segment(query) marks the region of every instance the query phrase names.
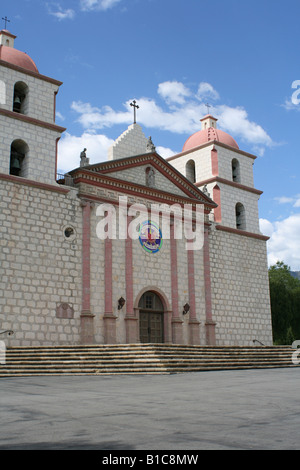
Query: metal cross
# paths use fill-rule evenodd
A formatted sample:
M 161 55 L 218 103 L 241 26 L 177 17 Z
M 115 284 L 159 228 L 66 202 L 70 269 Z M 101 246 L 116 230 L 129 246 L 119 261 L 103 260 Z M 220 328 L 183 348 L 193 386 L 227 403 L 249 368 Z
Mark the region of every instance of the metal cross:
M 131 104 L 130 102 L 130 107 L 131 105 L 134 109 L 134 124 L 136 124 L 136 110 L 139 109 L 139 106 L 137 105 L 135 99 Z
M 2 16 L 2 20 L 5 21 L 5 29 L 7 29 L 7 23 L 10 23 L 10 19 L 9 21 L 6 15 L 4 19 Z
M 209 114 L 209 109 L 211 108 L 211 104 L 210 106 L 207 102 L 205 105 L 207 108 L 207 114 Z

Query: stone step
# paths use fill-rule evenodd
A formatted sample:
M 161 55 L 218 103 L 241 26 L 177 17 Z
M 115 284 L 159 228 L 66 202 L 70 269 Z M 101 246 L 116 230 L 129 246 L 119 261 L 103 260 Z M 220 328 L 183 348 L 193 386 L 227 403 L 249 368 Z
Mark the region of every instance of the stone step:
M 267 347 L 259 346 L 251 347 L 193 346 L 157 344 L 66 346 L 17 347 L 13 348 L 8 348 L 6 352 L 6 363 L 0 366 L 0 377 L 44 375 L 106 375 L 129 374 L 163 374 L 217 370 L 252 369 L 261 369 L 285 367 L 296 367 L 292 362 L 292 347 Z

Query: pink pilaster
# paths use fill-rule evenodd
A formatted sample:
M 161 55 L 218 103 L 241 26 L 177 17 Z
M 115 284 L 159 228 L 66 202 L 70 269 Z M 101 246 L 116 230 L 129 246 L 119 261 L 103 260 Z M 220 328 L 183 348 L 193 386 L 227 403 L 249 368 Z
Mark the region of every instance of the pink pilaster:
M 218 151 L 217 151 L 214 146 L 213 149 L 211 151 L 211 156 L 212 174 L 214 176 L 218 176 L 219 174 L 218 156 Z
M 215 334 L 215 327 L 216 323 L 213 321 L 212 310 L 211 282 L 210 267 L 209 239 L 209 235 L 208 230 L 205 230 L 204 235 L 204 269 L 205 291 L 206 318 L 206 324 L 205 322 L 206 330 L 206 345 L 216 345 Z
M 189 320 L 189 344 L 196 344 L 194 345 L 200 344 L 200 323 L 197 319 L 196 305 L 195 290 L 195 280 L 194 257 L 194 250 L 187 250 L 188 266 L 188 278 L 189 300 L 190 309 Z
M 105 265 L 105 311 L 103 319 L 104 323 L 104 340 L 105 344 L 116 344 L 116 317 L 113 312 L 113 268 L 112 264 L 113 246 L 113 240 L 109 236 L 104 240 L 105 246 L 105 257 L 104 261 Z
M 178 276 L 177 253 L 177 243 L 175 237 L 175 223 L 172 223 L 170 232 L 171 238 L 170 236 L 171 266 L 171 277 L 172 299 L 172 342 L 175 344 L 182 344 L 183 340 L 182 326 L 183 322 L 179 314 L 178 295 Z
M 126 334 L 126 343 L 135 343 L 139 342 L 138 323 L 138 317 L 134 309 L 133 288 L 133 267 L 132 238 L 128 234 L 128 227 L 130 222 L 132 218 L 128 216 L 127 221 L 127 238 L 125 241 L 125 270 L 126 292 L 126 314 L 125 318 Z
M 220 187 L 217 185 L 215 185 L 213 189 L 213 198 L 214 202 L 219 206 L 214 209 L 214 218 L 216 223 L 221 223 L 222 221 L 221 202 L 221 196 Z
M 94 344 L 94 316 L 91 312 L 90 305 L 90 226 L 91 204 L 89 201 L 83 201 L 81 205 L 83 209 L 82 246 L 82 300 L 81 323 L 81 344 Z

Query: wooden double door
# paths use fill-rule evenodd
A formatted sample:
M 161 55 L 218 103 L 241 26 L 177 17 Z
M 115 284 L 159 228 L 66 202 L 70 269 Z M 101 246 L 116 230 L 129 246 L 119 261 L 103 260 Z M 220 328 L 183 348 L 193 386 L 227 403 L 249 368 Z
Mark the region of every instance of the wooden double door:
M 164 343 L 164 312 L 162 303 L 159 297 L 155 293 L 151 292 L 146 292 L 142 297 L 139 304 L 140 312 L 139 318 L 140 322 L 140 339 L 141 343 Z

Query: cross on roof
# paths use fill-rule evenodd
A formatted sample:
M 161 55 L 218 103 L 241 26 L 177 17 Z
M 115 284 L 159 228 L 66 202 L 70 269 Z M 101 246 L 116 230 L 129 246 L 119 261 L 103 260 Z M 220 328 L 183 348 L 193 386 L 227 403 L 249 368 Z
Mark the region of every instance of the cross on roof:
M 134 109 L 134 124 L 136 124 L 136 110 L 139 109 L 139 106 L 137 105 L 135 99 L 131 104 L 130 102 L 130 107 L 131 105 Z
M 207 114 L 209 114 L 209 109 L 211 108 L 211 104 L 210 106 L 207 102 L 205 105 L 207 108 Z
M 5 29 L 7 29 L 7 23 L 10 23 L 10 21 L 7 17 L 6 15 L 4 19 L 2 16 L 2 20 L 5 21 Z

